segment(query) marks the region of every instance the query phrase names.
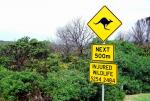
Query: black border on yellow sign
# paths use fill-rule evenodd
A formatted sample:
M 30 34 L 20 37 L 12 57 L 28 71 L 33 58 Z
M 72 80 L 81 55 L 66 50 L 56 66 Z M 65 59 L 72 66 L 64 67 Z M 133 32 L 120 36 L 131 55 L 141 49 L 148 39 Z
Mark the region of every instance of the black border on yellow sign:
M 92 44 L 91 47 L 91 58 L 92 62 L 114 62 L 115 58 L 115 45 L 113 44 Z M 93 49 L 93 45 L 112 45 L 113 47 L 113 61 L 100 60 L 94 60 L 92 59 Z
M 118 70 L 118 65 L 114 63 L 103 63 L 101 62 L 96 64 L 115 64 L 116 66 L 116 83 L 111 84 L 113 83 L 106 83 L 98 82 L 94 82 L 90 81 L 90 71 L 91 67 L 89 70 L 89 82 L 101 84 L 105 84 L 112 85 L 116 85 L 118 81 L 118 73 L 119 75 Z M 94 63 L 96 62 L 92 62 L 89 64 Z
M 111 10 L 109 10 L 107 6 L 104 6 L 93 16 L 93 17 L 87 24 L 90 28 L 97 36 L 98 38 L 104 42 L 108 39 L 108 37 L 111 37 L 109 36 L 113 34 L 112 33 L 114 33 L 122 24 L 122 22 L 113 14 Z M 116 18 L 117 19 L 119 20 L 121 24 L 111 33 L 105 40 L 102 40 L 94 30 L 89 26 L 89 22 L 101 11 L 104 7 L 106 7 Z

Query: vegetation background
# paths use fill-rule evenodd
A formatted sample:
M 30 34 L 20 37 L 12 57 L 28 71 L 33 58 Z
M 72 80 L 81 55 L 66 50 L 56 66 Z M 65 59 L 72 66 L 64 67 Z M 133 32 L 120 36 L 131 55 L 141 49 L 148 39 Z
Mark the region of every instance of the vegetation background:
M 71 23 L 57 30 L 57 34 L 60 42 L 55 43 L 47 41 L 39 41 L 35 39 L 31 39 L 28 37 L 24 37 L 16 41 L 10 42 L 0 42 L 0 93 L 1 101 L 65 101 L 101 101 L 101 84 L 96 84 L 90 83 L 88 79 L 89 77 L 89 64 L 91 61 L 91 44 L 101 44 L 102 42 L 97 38 L 92 36 L 94 35 L 79 18 Z M 112 86 L 108 85 L 105 86 L 105 101 L 122 101 L 126 94 L 129 95 L 143 93 L 150 93 L 150 42 L 150 25 L 150 18 L 146 18 L 144 19 L 138 20 L 130 33 L 126 35 L 122 33 L 115 40 L 111 41 L 107 41 L 106 43 L 115 45 L 115 63 L 118 64 L 119 72 L 119 76 L 117 85 Z

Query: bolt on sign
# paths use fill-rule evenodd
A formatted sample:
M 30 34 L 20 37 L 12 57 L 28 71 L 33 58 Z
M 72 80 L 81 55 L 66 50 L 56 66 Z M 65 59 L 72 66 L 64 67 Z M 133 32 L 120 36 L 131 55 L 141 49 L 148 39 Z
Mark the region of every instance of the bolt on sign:
M 110 84 L 112 85 L 117 83 L 118 69 L 116 64 L 112 64 L 106 63 L 108 64 L 100 63 L 90 63 L 90 81 L 95 83 Z
M 109 62 L 114 61 L 114 46 L 113 45 L 109 45 L 104 44 L 100 45 L 92 45 L 92 61 L 111 61 Z
M 116 30 L 120 27 L 122 23 L 106 6 L 103 6 L 98 12 L 88 23 L 88 25 L 102 41 L 106 41 L 107 38 Z

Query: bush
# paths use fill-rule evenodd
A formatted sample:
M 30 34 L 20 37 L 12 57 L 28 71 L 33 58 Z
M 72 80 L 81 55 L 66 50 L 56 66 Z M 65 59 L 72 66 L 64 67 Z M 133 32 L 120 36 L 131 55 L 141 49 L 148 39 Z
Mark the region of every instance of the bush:
M 135 94 L 137 93 L 150 91 L 149 86 L 147 85 L 150 80 L 149 81 L 150 73 L 147 71 L 149 71 L 150 63 L 150 58 L 147 54 L 147 56 L 143 55 L 144 56 L 140 55 L 143 54 L 143 50 L 145 50 L 141 47 L 140 47 L 128 42 L 121 42 L 117 41 L 115 42 L 116 46 L 116 52 L 115 57 L 116 57 L 115 61 L 118 65 L 119 70 L 119 74 L 120 74 L 127 77 L 125 80 L 126 82 L 124 86 L 124 91 L 125 89 L 126 94 Z
M 128 81 L 124 86 L 124 88 L 123 88 L 126 94 L 137 94 L 142 92 L 142 83 L 140 81 L 132 79 L 128 80 Z
M 46 81 L 44 85 L 44 92 L 45 90 L 47 95 L 51 95 L 53 100 L 54 101 L 67 101 L 72 99 L 73 100 L 84 100 L 84 101 L 89 99 L 92 95 L 93 96 L 96 91 L 96 88 L 91 85 L 93 84 L 89 84 L 84 76 L 84 74 L 76 70 L 61 70 L 61 71 L 50 73 L 48 75 L 48 79 Z
M 48 46 L 45 42 L 41 42 L 35 39 L 31 39 L 31 41 L 29 37 L 24 37 L 20 39 L 15 42 L 15 43 L 7 45 L 3 48 L 1 50 L 0 55 L 4 58 L 2 59 L 8 60 L 10 61 L 3 61 L 3 63 L 1 64 L 7 65 L 5 66 L 12 70 L 19 71 L 24 70 L 26 69 L 26 65 L 28 62 L 32 62 L 32 60 L 37 59 L 37 60 L 41 60 L 43 59 L 45 60 L 47 58 L 50 51 L 48 48 Z
M 7 73 L 10 71 L 4 70 L 0 73 L 2 75 L 8 74 L 8 75 L 4 77 L 4 75 L 0 80 L 0 84 L 1 96 L 5 98 L 7 100 L 17 100 L 21 101 L 29 99 L 29 98 L 28 94 L 30 93 L 34 93 L 35 90 L 40 89 L 40 85 L 43 80 L 43 77 L 33 72 L 15 72 Z
M 73 69 L 78 70 L 86 74 L 87 74 L 88 74 L 89 70 L 89 68 L 90 60 L 88 59 L 76 58 L 76 60 L 74 59 L 73 61 L 73 58 L 71 62 L 70 63 L 70 67 L 69 65 L 70 68 L 68 69 Z M 87 76 L 89 75 L 85 75 Z
M 125 95 L 125 93 L 123 92 L 124 91 L 119 88 L 115 86 L 108 86 L 106 87 L 105 96 L 105 101 L 122 101 L 124 99 Z

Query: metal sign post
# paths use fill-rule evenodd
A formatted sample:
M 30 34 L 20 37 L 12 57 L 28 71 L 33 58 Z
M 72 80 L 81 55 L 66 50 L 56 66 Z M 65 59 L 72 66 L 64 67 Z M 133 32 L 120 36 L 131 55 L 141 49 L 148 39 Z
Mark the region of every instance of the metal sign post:
M 102 101 L 104 101 L 104 97 L 105 91 L 104 84 L 102 84 Z M 102 43 L 105 44 L 105 42 Z
M 104 101 L 104 95 L 105 91 L 104 84 L 102 84 L 102 101 Z

